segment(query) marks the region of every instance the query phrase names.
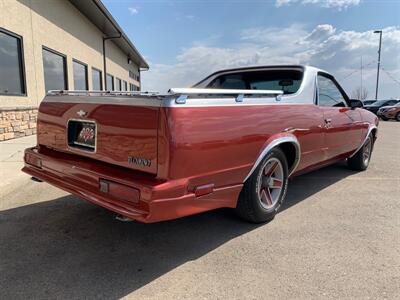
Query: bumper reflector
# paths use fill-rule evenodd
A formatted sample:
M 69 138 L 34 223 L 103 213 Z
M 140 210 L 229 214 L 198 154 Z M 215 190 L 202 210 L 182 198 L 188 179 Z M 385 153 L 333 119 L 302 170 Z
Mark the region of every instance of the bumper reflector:
M 208 194 L 212 193 L 214 189 L 214 184 L 207 184 L 205 185 L 199 186 L 195 188 L 194 192 L 196 197 L 197 197 Z
M 137 189 L 118 183 L 102 179 L 100 179 L 99 182 L 99 190 L 103 193 L 107 194 L 113 197 L 114 198 L 118 199 L 135 203 L 138 203 L 140 198 L 140 191 Z

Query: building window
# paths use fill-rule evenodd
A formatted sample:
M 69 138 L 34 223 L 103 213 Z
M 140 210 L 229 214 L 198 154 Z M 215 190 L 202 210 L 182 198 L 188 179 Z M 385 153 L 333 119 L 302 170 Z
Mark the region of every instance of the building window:
M 134 91 L 133 84 L 131 83 L 129 83 L 129 91 Z
M 16 35 L 0 28 L 0 95 L 26 95 L 24 67 L 22 44 L 22 37 Z
M 74 90 L 88 90 L 88 74 L 87 65 L 76 60 L 73 60 L 73 66 L 74 86 Z
M 117 78 L 116 79 L 116 89 L 117 91 L 121 91 L 122 89 L 122 83 L 121 79 Z
M 114 77 L 112 75 L 108 74 L 107 73 L 106 80 L 106 89 L 109 91 L 114 91 Z
M 127 83 L 124 79 L 123 84 L 123 91 L 127 91 L 128 90 L 127 85 Z
M 134 75 L 133 71 L 129 70 L 128 73 L 129 73 L 129 77 L 133 79 L 134 79 Z
M 64 90 L 68 89 L 67 78 L 67 74 L 66 59 L 65 55 L 59 53 L 55 51 L 48 48 L 43 47 L 42 53 L 43 57 L 44 74 L 45 86 L 46 91 L 53 90 Z
M 95 68 L 92 68 L 92 89 L 95 90 L 101 91 L 102 89 L 102 72 L 99 70 Z

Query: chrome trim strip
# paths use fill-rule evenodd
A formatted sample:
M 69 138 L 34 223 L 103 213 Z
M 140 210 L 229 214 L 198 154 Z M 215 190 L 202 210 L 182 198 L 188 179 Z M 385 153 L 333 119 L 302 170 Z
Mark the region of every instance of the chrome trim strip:
M 248 174 L 243 181 L 243 183 L 248 179 L 258 166 L 266 155 L 274 148 L 279 145 L 283 143 L 289 142 L 293 144 L 295 146 L 296 150 L 296 154 L 295 161 L 292 168 L 289 171 L 288 177 L 290 177 L 296 169 L 300 161 L 301 151 L 300 145 L 298 141 L 295 137 L 286 136 L 286 137 L 277 138 L 269 144 L 268 145 L 261 153 L 257 158 L 252 168 Z
M 119 105 L 142 106 L 159 107 L 162 105 L 162 101 L 160 97 L 156 96 L 149 96 L 141 97 L 143 96 L 129 97 L 110 97 L 105 95 L 93 96 L 89 98 L 87 95 L 47 95 L 42 102 L 63 103 L 91 104 L 102 104 Z
M 351 158 L 362 148 L 371 132 L 375 129 L 378 130 L 377 126 L 372 124 L 369 124 L 369 128 L 367 133 L 361 144 L 349 157 L 350 158 Z
M 49 90 L 46 95 L 60 96 L 64 95 L 85 96 L 152 96 L 159 95 L 159 92 L 149 91 L 144 92 L 140 91 L 109 91 L 89 90 Z
M 242 89 L 220 89 L 200 88 L 172 88 L 169 90 L 169 94 L 188 95 L 237 95 L 241 94 L 246 95 L 274 95 L 272 96 L 278 95 L 282 95 L 284 91 L 280 90 L 264 90 Z

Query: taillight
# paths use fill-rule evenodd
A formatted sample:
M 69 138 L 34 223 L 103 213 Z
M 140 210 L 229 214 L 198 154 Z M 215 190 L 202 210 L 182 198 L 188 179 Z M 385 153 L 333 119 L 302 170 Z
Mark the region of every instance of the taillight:
M 25 161 L 26 163 L 36 167 L 38 168 L 42 168 L 42 160 L 38 157 L 35 155 L 29 154 L 31 153 L 26 153 L 25 156 Z

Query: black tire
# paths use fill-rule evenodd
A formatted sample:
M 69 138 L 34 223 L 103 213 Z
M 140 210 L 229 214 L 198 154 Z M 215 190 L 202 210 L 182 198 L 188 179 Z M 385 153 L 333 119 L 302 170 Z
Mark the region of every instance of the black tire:
M 347 159 L 347 163 L 349 168 L 353 170 L 359 171 L 363 171 L 367 169 L 371 158 L 373 147 L 374 140 L 372 134 L 369 134 L 363 145 L 358 151 L 355 155 Z M 368 157 L 366 157 L 366 156 L 368 152 Z
M 286 195 L 288 180 L 288 164 L 284 153 L 278 148 L 274 148 L 268 153 L 245 183 L 239 197 L 236 209 L 236 213 L 242 218 L 247 221 L 255 223 L 262 223 L 272 220 L 278 211 L 282 204 Z M 267 179 L 270 185 L 274 174 L 272 173 L 268 179 L 265 170 L 271 163 L 276 163 L 280 161 L 279 170 L 281 176 L 281 187 L 279 191 L 276 190 L 279 188 L 271 188 L 271 193 L 269 187 L 261 188 L 261 191 L 268 189 L 269 200 L 273 199 L 272 198 L 271 194 L 275 193 L 275 202 L 267 203 L 263 202 L 262 197 L 260 195 L 260 186 L 264 184 Z M 272 207 L 267 208 L 269 203 Z
M 388 121 L 388 118 L 387 118 L 383 116 L 379 117 L 384 121 Z
M 395 119 L 396 121 L 400 122 L 400 112 L 396 114 Z

